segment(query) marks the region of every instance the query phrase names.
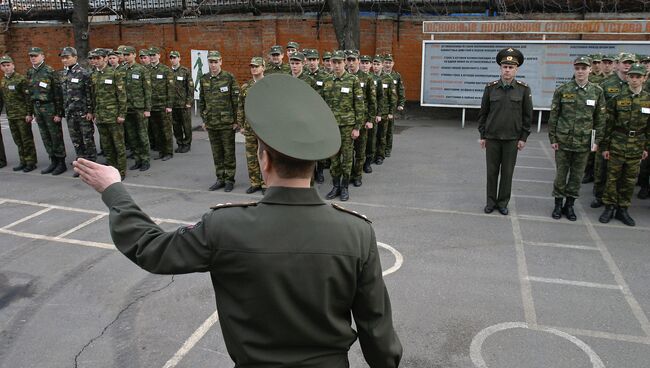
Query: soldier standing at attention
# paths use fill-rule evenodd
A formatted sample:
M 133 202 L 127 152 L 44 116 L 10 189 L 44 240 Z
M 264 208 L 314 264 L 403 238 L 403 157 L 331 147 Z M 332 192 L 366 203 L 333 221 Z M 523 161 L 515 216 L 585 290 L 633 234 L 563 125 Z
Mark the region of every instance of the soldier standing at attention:
M 314 90 L 318 91 L 318 87 L 315 80 L 311 77 L 304 71 L 305 55 L 301 52 L 293 52 L 290 57 L 290 67 L 292 76 L 301 80 L 311 86 Z
M 528 85 L 515 79 L 518 69 L 524 62 L 524 56 L 518 49 L 508 48 L 500 51 L 495 59 L 500 66 L 500 79 L 490 83 L 485 87 L 479 117 L 480 147 L 486 149 L 487 179 L 487 203 L 484 209 L 484 213 L 492 213 L 495 206 L 502 215 L 508 215 L 508 205 L 511 194 L 512 179 L 518 150 L 523 150 L 530 131 L 531 122 L 533 111 L 532 94 Z
M 650 194 L 650 159 L 642 160 L 639 174 L 638 183 L 641 187 L 638 193 L 637 197 L 640 199 L 647 199 Z M 645 83 L 643 88 L 646 92 L 650 92 L 650 56 L 646 55 L 647 56 L 640 57 L 640 62 L 646 69 Z
M 582 174 L 588 158 L 589 152 L 595 152 L 603 136 L 606 116 L 606 105 L 602 89 L 596 84 L 589 81 L 591 60 L 587 57 L 582 56 L 574 59 L 574 79 L 558 87 L 554 93 L 551 108 L 549 120 L 549 136 L 551 147 L 555 152 L 556 170 L 556 176 L 552 195 L 555 199 L 555 206 L 551 217 L 555 219 L 560 219 L 563 213 L 570 221 L 575 221 L 577 217 L 573 208 L 575 200 L 579 195 Z M 591 141 L 592 130 L 596 131 L 594 147 Z M 563 207 L 564 197 L 566 201 Z
M 589 76 L 589 82 L 596 83 L 594 84 L 599 84 L 604 78 L 601 68 L 602 60 L 602 54 L 594 54 L 590 56 L 591 60 L 591 72 Z
M 185 153 L 191 150 L 192 136 L 192 128 L 190 110 L 193 102 L 194 84 L 190 70 L 180 65 L 181 58 L 179 51 L 171 51 L 170 54 L 171 69 L 173 78 L 173 97 L 172 110 L 173 130 L 177 145 L 176 153 Z
M 149 120 L 151 130 L 155 136 L 154 141 L 158 143 L 159 155 L 155 158 L 165 162 L 173 157 L 173 134 L 171 114 L 172 114 L 172 106 L 174 99 L 174 77 L 170 68 L 160 62 L 160 49 L 157 47 L 150 47 L 150 58 L 151 62 L 149 67 L 152 89 L 152 99 L 151 116 Z
M 392 82 L 396 89 L 397 97 L 396 110 L 399 112 L 403 111 L 405 106 L 405 89 L 401 75 L 397 71 L 393 70 L 394 62 L 392 54 L 389 53 L 385 55 L 383 63 L 383 73 L 388 75 L 392 78 Z M 393 142 L 394 116 L 388 120 L 386 138 L 385 157 L 390 157 L 392 152 Z
M 251 71 L 252 79 L 247 82 L 241 87 L 237 113 L 237 119 L 238 125 L 241 129 L 240 132 L 245 136 L 245 146 L 248 174 L 250 183 L 250 187 L 246 191 L 247 194 L 251 194 L 260 190 L 264 193 L 266 188 L 261 173 L 257 154 L 258 150 L 258 143 L 257 138 L 251 129 L 245 115 L 245 102 L 248 90 L 257 82 L 264 78 L 264 74 L 265 64 L 263 58 L 259 57 L 253 57 L 249 65 Z
M 269 54 L 270 61 L 267 65 L 266 72 L 267 75 L 278 73 L 290 74 L 291 72 L 289 65 L 283 63 L 282 61 L 284 56 L 283 51 L 281 46 L 276 45 L 271 47 Z
M 287 58 L 290 58 L 292 54 L 298 51 L 299 49 L 299 45 L 297 42 L 291 41 L 287 43 L 286 52 Z
M 139 54 L 139 56 L 140 64 L 148 68 L 150 68 L 149 67 L 151 63 L 150 53 L 149 49 L 141 49 L 138 54 Z
M 325 79 L 329 77 L 329 73 L 319 66 L 319 60 L 320 56 L 318 50 L 314 49 L 310 49 L 305 55 L 307 62 L 307 74 L 311 77 L 316 81 L 316 89 L 321 95 Z
M 641 64 L 635 64 L 629 68 L 626 74 L 628 85 L 607 102 L 607 111 L 608 115 L 602 147 L 603 158 L 608 161 L 607 168 L 607 177 L 603 199 L 606 208 L 598 220 L 603 223 L 607 223 L 614 217 L 629 226 L 635 226 L 635 222 L 627 210 L 630 204 L 640 167 L 640 162 L 648 157 L 650 130 L 649 118 L 650 114 L 650 93 L 643 90 L 646 70 Z
M 325 72 L 331 75 L 333 73 L 331 61 L 331 55 L 332 53 L 328 51 L 327 51 L 323 53 L 323 66 L 325 70 Z
M 377 141 L 377 136 L 378 128 L 381 122 L 381 111 L 382 113 L 385 97 L 384 99 L 381 80 L 379 76 L 373 72 L 374 65 L 373 67 L 372 57 L 368 55 L 362 55 L 360 58 L 360 69 L 368 74 L 372 81 L 372 88 L 374 89 L 375 99 L 376 115 L 372 129 L 368 130 L 368 136 L 366 144 L 366 159 L 363 168 L 364 173 L 372 173 L 372 169 L 371 165 L 374 161 Z M 381 64 L 378 69 L 381 70 Z
M 19 171 L 28 172 L 33 171 L 36 167 L 37 160 L 36 151 L 31 126 L 33 118 L 33 107 L 30 95 L 29 84 L 26 78 L 15 71 L 15 65 L 12 58 L 6 55 L 0 58 L 0 63 L 4 76 L 0 81 L 0 111 L 3 104 L 6 109 L 7 116 L 12 137 L 18 149 L 20 165 L 13 167 L 13 171 Z M 2 147 L 2 153 L 4 157 L 4 147 Z M 6 158 L 1 160 L 6 164 Z
M 29 56 L 32 67 L 28 69 L 27 74 L 32 101 L 34 108 L 34 117 L 37 122 L 43 143 L 50 158 L 51 163 L 48 167 L 41 171 L 41 174 L 48 174 L 59 175 L 67 170 L 65 159 L 66 155 L 61 124 L 63 113 L 61 90 L 60 82 L 57 73 L 50 66 L 45 64 L 45 57 L 41 48 L 37 47 L 33 47 L 29 49 Z
M 125 128 L 128 132 L 127 136 L 132 141 L 128 144 L 134 153 L 135 164 L 128 168 L 130 170 L 136 170 L 145 171 L 150 168 L 150 146 L 148 134 L 148 118 L 150 117 L 151 105 L 151 84 L 149 72 L 145 66 L 136 63 L 135 58 L 135 48 L 126 45 L 123 49 L 126 63 L 121 72 L 124 78 L 127 98 L 127 111 L 126 115 Z
M 124 135 L 124 125 L 127 112 L 127 96 L 124 77 L 118 70 L 107 66 L 107 61 L 103 51 L 96 51 L 92 56 L 98 68 L 92 75 L 91 83 L 93 92 L 92 99 L 92 116 L 99 132 L 101 142 L 105 150 L 107 164 L 116 168 L 123 181 L 126 175 L 127 162 Z
M 364 123 L 365 113 L 363 90 L 357 77 L 345 71 L 345 55 L 343 51 L 335 51 L 331 57 L 334 73 L 331 78 L 325 81 L 323 92 L 323 97 L 332 110 L 339 127 L 341 138 L 341 148 L 332 158 L 330 170 L 332 177 L 333 187 L 326 197 L 328 199 L 333 199 L 340 195 L 341 201 L 346 201 L 350 198 L 348 189 L 353 161 L 353 141 L 359 137 L 359 132 Z
M 207 58 L 209 62 L 209 72 L 203 75 L 200 80 L 200 93 L 199 106 L 203 123 L 203 127 L 208 133 L 212 151 L 217 180 L 208 190 L 213 191 L 224 187 L 224 192 L 231 192 L 234 187 L 236 168 L 235 141 L 235 133 L 238 128 L 236 115 L 239 101 L 239 86 L 234 75 L 221 69 L 222 63 L 222 58 L 219 51 L 209 51 Z
M 603 55 L 601 65 L 601 70 L 603 78 L 603 81 L 613 74 L 614 74 L 614 69 L 616 65 L 617 57 L 616 55 L 609 54 L 607 55 Z
M 74 147 L 77 158 L 83 158 L 96 162 L 97 154 L 94 135 L 95 129 L 92 120 L 92 102 L 90 73 L 77 62 L 77 51 L 72 47 L 64 47 L 60 54 L 61 59 L 64 69 L 60 71 L 60 75 L 65 113 L 69 134 Z M 79 177 L 78 173 L 74 172 L 72 176 Z
M 390 128 L 390 123 L 394 118 L 398 100 L 397 87 L 392 76 L 384 71 L 383 57 L 377 55 L 374 60 L 373 68 L 377 69 L 375 72 L 379 76 L 381 83 L 382 93 L 385 99 L 381 113 L 381 122 L 378 127 L 376 151 L 375 154 L 376 156 L 374 162 L 377 165 L 382 165 L 387 151 L 387 146 L 388 132 Z M 380 63 L 379 67 L 375 68 L 375 64 Z

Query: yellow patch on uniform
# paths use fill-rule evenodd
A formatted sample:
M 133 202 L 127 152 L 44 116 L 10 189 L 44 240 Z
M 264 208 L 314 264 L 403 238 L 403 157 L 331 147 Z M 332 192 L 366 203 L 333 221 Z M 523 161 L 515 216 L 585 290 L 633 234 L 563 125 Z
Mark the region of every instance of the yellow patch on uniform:
M 562 98 L 566 98 L 573 99 L 577 96 L 576 95 L 575 93 L 563 93 L 562 96 Z
M 210 207 L 210 209 L 216 210 L 217 209 L 227 208 L 238 207 L 243 207 L 256 206 L 258 202 L 244 202 L 240 203 L 232 203 L 218 204 Z
M 331 203 L 332 207 L 340 211 L 353 215 L 362 219 L 368 222 L 369 223 L 373 223 L 366 216 L 359 213 L 355 211 L 347 209 L 338 204 L 334 203 Z
M 631 106 L 632 102 L 630 99 L 622 99 L 617 101 L 617 105 L 623 107 Z
M 608 93 L 616 93 L 620 92 L 620 88 L 614 87 L 608 87 L 607 90 Z

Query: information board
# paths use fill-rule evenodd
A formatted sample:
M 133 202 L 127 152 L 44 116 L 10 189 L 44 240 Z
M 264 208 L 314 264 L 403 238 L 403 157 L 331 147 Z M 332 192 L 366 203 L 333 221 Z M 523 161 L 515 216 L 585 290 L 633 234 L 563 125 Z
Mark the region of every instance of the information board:
M 486 84 L 499 78 L 499 67 L 496 63 L 496 54 L 501 48 L 512 47 L 521 50 L 525 58 L 524 64 L 520 67 L 516 78 L 527 83 L 531 88 L 533 95 L 534 110 L 549 110 L 554 90 L 560 85 L 570 80 L 573 75 L 573 60 L 579 56 L 597 53 L 608 54 L 617 54 L 621 52 L 630 52 L 650 56 L 650 43 L 639 41 L 618 41 L 614 42 L 598 41 L 562 41 L 558 40 L 534 41 L 470 41 L 424 40 L 422 56 L 421 105 L 428 106 L 470 108 L 480 108 L 481 98 Z

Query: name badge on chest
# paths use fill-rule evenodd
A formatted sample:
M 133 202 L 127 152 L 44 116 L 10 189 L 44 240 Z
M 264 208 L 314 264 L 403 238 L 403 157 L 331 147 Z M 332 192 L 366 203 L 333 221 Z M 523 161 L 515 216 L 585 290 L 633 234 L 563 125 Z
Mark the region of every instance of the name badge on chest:
M 105 79 L 104 82 L 106 84 L 113 84 L 113 80 L 111 79 Z
M 322 81 L 318 81 L 316 82 L 317 86 L 323 86 L 323 82 Z
M 342 87 L 341 90 L 342 93 L 346 93 L 346 94 L 350 92 L 350 89 L 347 87 Z
M 156 77 L 158 79 L 163 79 L 164 76 L 160 74 L 157 74 Z
M 14 91 L 16 88 L 16 86 L 14 85 L 10 85 L 9 84 L 8 89 Z
M 396 86 L 397 84 L 397 80 L 393 80 L 393 82 Z
M 48 84 L 44 82 L 39 82 L 39 86 L 43 88 L 47 88 L 48 86 Z
M 184 79 L 184 77 L 180 76 L 179 76 L 175 78 L 179 81 L 183 81 Z
M 220 92 L 224 93 L 229 91 L 229 89 L 226 85 L 225 87 L 222 87 L 220 88 Z
M 138 80 L 140 79 L 140 75 L 136 74 L 132 74 L 132 79 Z
M 595 106 L 596 101 L 594 100 L 588 100 L 590 99 L 586 100 L 586 105 L 589 106 Z
M 365 86 L 365 83 L 361 82 L 360 84 L 362 88 Z
M 642 107 L 641 110 L 642 113 L 645 114 L 650 114 L 650 108 L 646 107 Z
M 384 84 L 386 83 L 382 84 L 382 88 L 384 89 L 388 88 L 388 84 Z
M 79 83 L 79 79 L 77 78 L 71 78 L 71 83 Z

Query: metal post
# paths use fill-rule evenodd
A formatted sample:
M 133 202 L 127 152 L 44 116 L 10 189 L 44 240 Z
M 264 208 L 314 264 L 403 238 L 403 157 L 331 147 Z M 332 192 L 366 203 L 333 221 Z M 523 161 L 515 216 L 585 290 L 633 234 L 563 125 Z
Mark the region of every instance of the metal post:
M 539 133 L 541 131 L 542 115 L 543 110 L 538 110 L 538 123 L 537 132 Z
M 462 129 L 464 129 L 465 125 L 466 109 L 467 108 L 463 108 L 462 111 Z

